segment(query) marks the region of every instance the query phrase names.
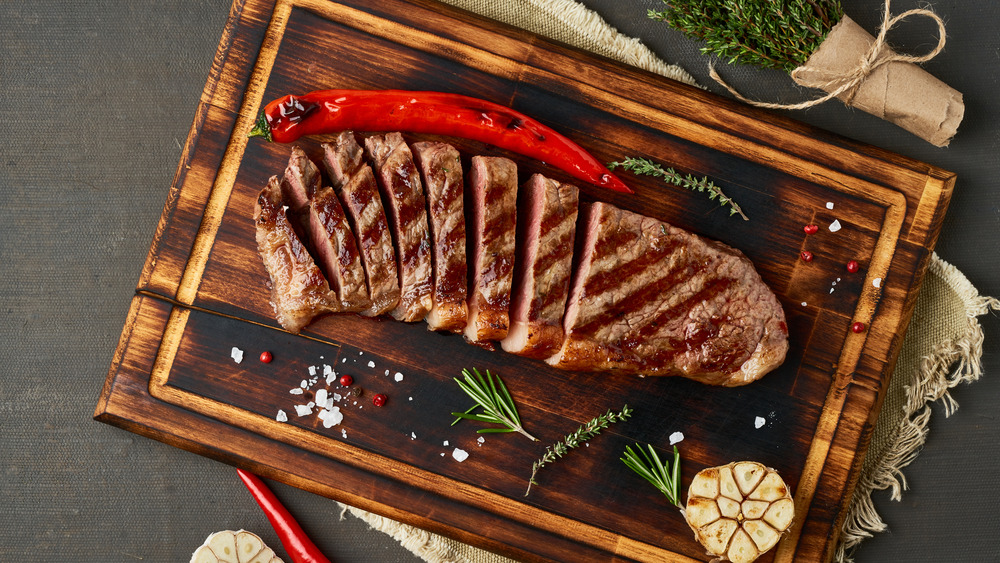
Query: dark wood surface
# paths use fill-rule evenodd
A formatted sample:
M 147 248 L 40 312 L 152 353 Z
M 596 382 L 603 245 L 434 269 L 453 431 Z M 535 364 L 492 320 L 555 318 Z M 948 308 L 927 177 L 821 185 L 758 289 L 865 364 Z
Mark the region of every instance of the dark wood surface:
M 684 431 L 685 479 L 707 466 L 749 458 L 777 468 L 795 490 L 798 518 L 791 535 L 768 560 L 829 559 L 871 428 L 954 184 L 953 173 L 735 104 L 711 94 L 549 43 L 537 37 L 428 2 L 349 3 L 319 1 L 298 3 L 249 2 L 234 8 L 161 220 L 97 414 L 98 419 L 244 466 L 267 466 L 266 474 L 317 492 L 524 558 L 578 560 L 704 558 L 678 513 L 616 461 L 625 444 L 638 441 L 666 448 L 670 433 Z M 743 223 L 694 193 L 675 192 L 648 178 L 627 177 L 637 193 L 623 196 L 583 185 L 584 199 L 609 201 L 737 246 L 752 259 L 787 311 L 793 349 L 785 365 L 759 383 L 740 389 L 711 388 L 683 380 L 561 373 L 542 364 L 467 345 L 458 337 L 430 333 L 421 326 L 344 315 L 327 317 L 308 328 L 308 338 L 294 338 L 276 330 L 250 221 L 255 196 L 268 177 L 284 168 L 289 147 L 245 139 L 260 104 L 283 94 L 327 88 L 450 90 L 498 101 L 542 118 L 606 161 L 640 155 L 715 179 L 754 219 Z M 629 404 L 635 417 L 541 478 L 532 496 L 524 499 L 525 471 L 541 451 L 505 437 L 480 446 L 468 426 L 447 427 L 448 413 L 468 403 L 451 378 L 470 365 L 499 372 L 513 389 L 525 420 L 534 421 L 543 444 L 551 443 L 594 415 Z M 291 415 L 300 397 L 288 395 L 311 364 L 347 370 L 370 394 L 384 391 L 392 398 L 386 408 L 376 409 L 365 400 L 344 402 L 345 423 L 326 430 L 316 418 Z M 318 477 L 311 467 L 293 461 L 304 451 L 368 473 L 398 500 L 364 499 L 359 485 Z M 475 454 L 460 465 L 441 453 L 439 443 L 463 447 Z M 536 170 L 561 177 L 540 163 L 517 158 L 523 177 Z M 273 349 L 281 361 L 265 365 L 252 361 L 260 349 Z M 455 140 L 465 155 L 491 152 L 485 145 Z M 234 364 L 227 353 L 234 345 L 248 351 L 248 364 Z M 466 507 L 460 524 L 442 513 L 455 502 Z M 268 438 L 268 448 L 249 447 L 245 431 Z M 852 258 L 862 263 L 862 271 L 851 275 L 843 267 Z M 299 142 L 315 157 L 319 138 Z M 272 420 L 280 408 L 291 414 L 288 424 Z M 859 335 L 848 328 L 857 320 L 870 328 Z M 812 222 L 823 227 L 808 237 L 801 228 Z M 798 259 L 804 248 L 815 254 L 813 263 Z M 403 501 L 418 491 L 426 492 L 416 504 Z M 763 414 L 769 422 L 759 430 L 753 420 Z M 844 227 L 835 233 L 827 228 L 835 219 Z
M 28 561 L 183 561 L 210 532 L 225 528 L 254 530 L 275 547 L 278 539 L 233 474 L 231 464 L 240 463 L 296 486 L 270 483 L 334 561 L 416 561 L 414 556 L 355 518 L 339 519 L 333 496 L 500 550 L 520 536 L 540 533 L 536 527 L 486 524 L 475 536 L 462 534 L 463 521 L 485 521 L 485 512 L 437 495 L 438 511 L 416 515 L 394 506 L 428 506 L 426 490 L 386 487 L 392 480 L 297 449 L 294 456 L 306 478 L 284 471 L 285 454 L 277 452 L 272 466 L 225 453 L 234 448 L 258 455 L 270 442 L 244 430 L 192 441 L 182 435 L 218 422 L 210 415 L 194 414 L 174 420 L 171 409 L 142 407 L 146 385 L 128 387 L 118 407 L 171 426 L 151 440 L 88 419 L 112 356 L 131 305 L 150 323 L 167 319 L 163 299 L 143 297 L 130 304 L 151 238 L 175 171 L 188 172 L 183 143 L 191 124 L 221 117 L 198 102 L 230 8 L 228 0 L 203 3 L 102 3 L 73 5 L 55 1 L 0 5 L 0 88 L 7 102 L 0 109 L 7 141 L 0 148 L 0 188 L 6 197 L 0 208 L 1 297 L 0 408 L 5 422 L 2 490 L 8 509 L 0 519 L 0 559 Z M 960 268 L 984 294 L 1000 295 L 996 255 L 1000 221 L 995 151 L 1000 133 L 993 97 L 998 61 L 986 55 L 997 50 L 998 7 L 989 2 L 967 2 L 960 7 L 934 3 L 949 25 L 948 49 L 925 67 L 966 94 L 967 118 L 950 149 L 936 149 L 883 122 L 835 104 L 781 115 L 957 173 L 958 179 L 936 248 L 942 257 Z M 949 418 L 935 405 L 927 447 L 905 471 L 909 488 L 900 504 L 879 493 L 875 501 L 890 530 L 862 544 L 857 561 L 997 560 L 995 465 L 1000 457 L 1000 437 L 995 420 L 998 360 L 996 316 L 985 316 L 985 378 L 952 391 L 962 408 Z M 654 1 L 585 0 L 586 4 L 628 35 L 638 36 L 666 59 L 683 63 L 710 91 L 722 92 L 708 80 L 698 45 L 643 17 Z M 723 65 L 722 73 L 748 95 L 797 102 L 805 93 L 787 85 L 787 76 Z M 893 31 L 892 40 L 916 51 L 928 44 L 932 29 L 917 22 Z M 845 0 L 845 10 L 869 30 L 877 27 L 881 3 Z M 201 140 L 218 144 L 217 160 L 189 174 L 213 174 L 224 154 L 226 139 Z M 153 371 L 152 364 L 137 362 L 122 367 L 139 373 Z M 896 0 L 894 12 L 916 7 L 917 2 Z M 237 96 L 230 82 L 217 87 Z M 672 525 L 658 527 L 667 535 L 677 531 Z M 193 455 L 162 440 L 202 454 Z M 564 541 L 551 549 L 571 549 Z

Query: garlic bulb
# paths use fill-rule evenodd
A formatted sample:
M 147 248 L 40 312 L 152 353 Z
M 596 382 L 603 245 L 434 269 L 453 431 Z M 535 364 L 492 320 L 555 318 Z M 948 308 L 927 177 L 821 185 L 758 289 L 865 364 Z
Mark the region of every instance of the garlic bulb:
M 742 461 L 702 470 L 694 478 L 689 488 L 685 516 L 697 539 L 711 555 L 736 563 L 750 563 L 772 548 L 791 525 L 795 511 L 788 487 L 775 471 L 756 462 Z
M 235 531 L 226 530 L 210 534 L 203 544 L 193 553 L 190 563 L 282 563 L 281 559 L 277 557 L 271 549 L 266 546 L 259 536 L 243 530 Z

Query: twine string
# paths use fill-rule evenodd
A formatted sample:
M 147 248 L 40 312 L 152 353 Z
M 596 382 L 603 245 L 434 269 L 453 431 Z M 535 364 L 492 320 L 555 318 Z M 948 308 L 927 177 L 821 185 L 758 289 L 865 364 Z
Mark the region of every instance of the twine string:
M 755 101 L 745 97 L 724 81 L 717 73 L 713 63 L 709 66 L 710 76 L 740 101 L 759 107 L 770 109 L 796 110 L 810 108 L 846 93 L 845 104 L 850 105 L 865 79 L 873 72 L 882 66 L 893 62 L 920 63 L 931 60 L 943 50 L 946 42 L 945 26 L 943 21 L 933 10 L 921 8 L 909 10 L 895 16 L 891 15 L 890 4 L 892 0 L 886 0 L 883 20 L 878 34 L 865 55 L 853 69 L 844 73 L 835 73 L 825 70 L 799 66 L 791 72 L 792 79 L 796 79 L 811 75 L 825 81 L 815 86 L 828 92 L 825 96 L 804 102 L 793 104 L 784 104 Z M 931 18 L 938 25 L 938 43 L 934 49 L 923 55 L 914 56 L 895 53 L 887 44 L 887 34 L 896 25 L 910 16 L 925 16 Z

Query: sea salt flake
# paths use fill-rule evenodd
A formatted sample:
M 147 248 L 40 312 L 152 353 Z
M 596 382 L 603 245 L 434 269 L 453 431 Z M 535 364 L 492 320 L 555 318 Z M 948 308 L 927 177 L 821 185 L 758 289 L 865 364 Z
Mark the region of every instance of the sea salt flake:
M 834 209 L 834 203 L 832 202 L 827 202 L 826 204 L 826 208 L 830 210 Z
M 394 380 L 397 382 L 401 382 L 404 378 L 403 374 L 399 372 L 394 373 Z
M 231 357 L 238 365 L 242 362 L 244 354 L 242 350 L 237 347 L 233 347 L 231 351 Z
M 455 448 L 452 453 L 452 457 L 459 462 L 463 462 L 469 457 L 469 453 L 464 450 L 459 448 Z
M 310 406 L 306 405 L 295 405 L 295 409 L 297 416 L 305 416 L 311 414 L 312 410 Z
M 375 364 L 376 365 L 374 361 L 369 361 L 367 365 L 368 365 L 369 368 L 375 368 Z
M 297 387 L 290 390 L 289 393 L 295 395 L 302 395 L 304 391 L 301 387 Z
M 285 422 L 288 420 L 287 413 L 283 410 L 279 409 L 276 416 L 276 420 L 279 422 Z
M 766 422 L 765 418 L 756 415 L 754 425 L 756 429 L 759 429 L 764 426 Z
M 673 445 L 680 442 L 684 440 L 684 436 L 682 432 L 677 431 L 671 434 L 669 438 L 669 445 Z
M 880 287 L 882 281 L 882 277 L 878 277 L 873 279 L 872 283 L 873 287 L 877 288 L 881 288 Z
M 829 228 L 830 232 L 835 232 L 840 231 L 842 227 L 840 222 L 838 221 L 840 220 L 835 220 L 830 224 Z

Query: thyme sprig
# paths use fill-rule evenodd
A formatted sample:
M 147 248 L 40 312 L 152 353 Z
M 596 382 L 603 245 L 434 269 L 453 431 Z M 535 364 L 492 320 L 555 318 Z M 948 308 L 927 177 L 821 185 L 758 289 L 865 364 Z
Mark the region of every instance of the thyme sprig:
M 728 61 L 784 70 L 790 72 L 805 62 L 844 14 L 839 0 L 662 0 L 668 9 L 660 11 L 650 9 L 647 13 L 649 18 L 665 22 L 690 38 L 704 41 L 703 53 L 716 55 Z
M 745 220 L 749 220 L 738 204 L 724 193 L 706 177 L 699 179 L 691 175 L 682 175 L 672 168 L 665 168 L 649 159 L 641 158 L 627 157 L 620 162 L 610 162 L 607 167 L 612 170 L 621 167 L 636 174 L 657 177 L 661 178 L 667 183 L 695 191 L 707 193 L 711 201 L 718 200 L 719 204 L 730 208 L 730 216 L 738 214 Z
M 545 453 L 540 459 L 533 463 L 532 470 L 525 496 L 529 495 L 532 484 L 538 484 L 535 478 L 538 471 L 547 464 L 563 456 L 570 450 L 593 438 L 613 423 L 625 420 L 631 416 L 633 410 L 625 404 L 619 413 L 609 411 L 592 419 L 559 441 L 547 447 Z
M 663 463 L 652 446 L 647 444 L 648 454 L 636 443 L 637 452 L 627 445 L 624 457 L 620 458 L 626 465 L 657 488 L 677 507 L 681 507 L 679 495 L 680 473 L 680 455 L 676 444 L 673 449 L 673 463 Z
M 477 433 L 496 433 L 517 432 L 534 441 L 538 441 L 535 437 L 524 430 L 513 399 L 503 382 L 498 376 L 493 376 L 488 369 L 484 377 L 477 369 L 473 368 L 471 372 L 467 368 L 462 371 L 464 379 L 454 378 L 458 385 L 477 403 L 465 412 L 452 412 L 456 418 L 452 425 L 456 424 L 463 419 L 502 425 L 503 429 L 493 427 L 479 429 Z M 478 408 L 482 408 L 482 413 L 472 413 Z

